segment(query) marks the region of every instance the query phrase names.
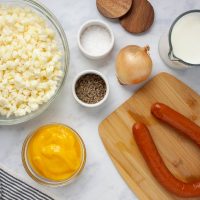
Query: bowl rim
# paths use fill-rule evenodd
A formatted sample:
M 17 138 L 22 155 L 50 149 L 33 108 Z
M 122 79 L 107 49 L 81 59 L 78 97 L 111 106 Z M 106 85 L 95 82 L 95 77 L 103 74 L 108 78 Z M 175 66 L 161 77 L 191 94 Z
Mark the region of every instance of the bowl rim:
M 72 92 L 73 96 L 77 102 L 81 105 L 85 107 L 92 108 L 97 107 L 103 104 L 107 99 L 110 92 L 109 84 L 107 78 L 100 72 L 96 70 L 85 70 L 83 71 L 76 75 L 76 76 L 73 81 L 72 86 Z M 84 75 L 86 75 L 87 74 L 95 74 L 100 76 L 104 81 L 106 85 L 106 93 L 102 100 L 99 101 L 99 102 L 92 104 L 86 103 L 80 100 L 77 95 L 75 89 L 76 84 L 80 77 Z
M 87 57 L 93 59 L 98 59 L 103 57 L 109 54 L 113 48 L 114 44 L 114 40 L 115 40 L 113 31 L 112 30 L 108 24 L 101 20 L 95 19 L 91 19 L 93 20 L 89 20 L 82 24 L 78 32 L 77 38 L 78 44 L 79 47 L 83 54 Z M 88 52 L 85 50 L 81 42 L 81 37 L 83 33 L 88 27 L 92 26 L 96 25 L 97 25 L 102 27 L 106 29 L 109 33 L 111 37 L 111 40 L 109 48 L 104 52 L 101 54 L 96 55 Z
M 46 102 L 42 104 L 41 104 L 38 109 L 32 112 L 18 118 L 17 117 L 13 119 L 6 118 L 4 119 L 0 119 L 0 125 L 5 125 L 3 126 L 19 124 L 30 120 L 37 117 L 43 113 L 50 105 L 60 93 L 63 87 L 67 77 L 70 63 L 70 56 L 69 47 L 66 35 L 64 30 L 62 26 L 55 15 L 43 4 L 38 2 L 34 0 L 18 0 L 20 1 L 14 0 L 7 0 L 9 1 L 1 2 L 0 4 L 6 4 L 15 3 L 20 4 L 20 3 L 30 7 L 31 9 L 36 10 L 41 14 L 45 16 L 51 23 L 54 28 L 55 28 L 58 35 L 59 35 L 61 42 L 62 40 L 62 44 L 64 51 L 64 56 L 63 54 L 64 60 L 64 64 L 63 66 L 64 74 L 60 80 L 60 83 L 54 95 Z M 42 106 L 44 107 L 40 107 L 40 106 Z
M 25 139 L 22 146 L 21 153 L 21 158 L 23 166 L 28 175 L 35 181 L 43 185 L 45 185 L 53 187 L 57 187 L 66 185 L 70 183 L 76 179 L 82 172 L 84 169 L 86 163 L 87 155 L 85 144 L 82 138 L 78 132 L 73 128 L 63 123 L 59 123 L 53 122 L 52 123 L 44 124 L 38 127 L 28 134 Z M 72 130 L 77 139 L 79 140 L 82 152 L 82 159 L 81 164 L 79 168 L 72 176 L 65 180 L 57 181 L 51 180 L 47 178 L 43 177 L 36 172 L 28 161 L 27 151 L 28 145 L 31 139 L 36 133 L 39 129 L 50 125 L 60 125 L 68 128 Z

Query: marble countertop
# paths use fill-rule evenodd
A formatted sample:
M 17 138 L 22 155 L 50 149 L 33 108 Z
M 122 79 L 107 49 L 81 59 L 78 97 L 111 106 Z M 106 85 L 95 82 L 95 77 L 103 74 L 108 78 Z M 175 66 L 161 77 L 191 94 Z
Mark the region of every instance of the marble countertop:
M 152 76 L 162 71 L 166 71 L 174 75 L 190 86 L 200 94 L 200 68 L 195 68 L 184 71 L 178 71 L 168 68 L 161 60 L 158 53 L 158 44 L 161 34 L 167 30 L 175 18 L 183 12 L 192 9 L 198 9 L 200 6 L 200 1 L 194 0 L 184 0 L 180 1 L 168 0 L 157 0 L 151 1 L 155 10 L 155 20 L 154 24 L 149 32 L 138 36 L 129 34 L 116 22 L 110 21 L 101 16 L 96 9 L 95 0 L 73 0 L 61 0 L 55 1 L 51 0 L 41 0 L 57 17 L 63 26 L 67 36 L 71 53 L 69 74 L 63 90 L 60 95 L 47 111 L 35 119 L 23 124 L 6 127 L 0 125 L 0 163 L 6 166 L 11 170 L 26 178 L 30 182 L 34 185 L 37 185 L 27 175 L 22 165 L 21 158 L 21 146 L 27 134 L 40 125 L 52 122 L 56 122 L 65 123 L 71 126 L 79 132 L 85 142 L 87 150 L 87 162 L 83 173 L 77 181 L 67 186 L 59 188 L 50 188 L 40 187 L 52 194 L 59 200 L 65 199 L 70 200 L 123 200 L 130 200 L 137 199 L 133 192 L 129 189 L 116 170 L 109 158 L 101 142 L 98 132 L 98 126 L 101 121 L 135 92 L 141 85 L 126 87 L 119 85 L 116 79 L 114 69 L 115 57 L 119 49 L 129 44 L 137 44 L 142 46 L 148 44 L 151 46 L 151 54 L 154 64 Z M 103 60 L 97 61 L 92 61 L 84 57 L 81 53 L 78 48 L 76 37 L 80 25 L 90 19 L 100 19 L 108 23 L 114 31 L 115 37 L 115 46 L 110 56 Z M 110 95 L 108 100 L 104 107 L 100 109 L 86 109 L 77 104 L 73 98 L 71 91 L 71 87 L 72 81 L 76 74 L 85 69 L 95 69 L 101 71 L 108 79 L 110 86 Z

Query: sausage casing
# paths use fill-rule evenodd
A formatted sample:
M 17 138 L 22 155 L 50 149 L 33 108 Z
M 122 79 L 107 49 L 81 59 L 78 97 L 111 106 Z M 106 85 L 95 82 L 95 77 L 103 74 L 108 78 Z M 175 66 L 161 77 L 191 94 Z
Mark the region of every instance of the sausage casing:
M 148 129 L 144 124 L 140 123 L 136 123 L 133 127 L 133 134 L 136 142 L 148 166 L 152 173 L 159 183 L 163 186 L 170 192 L 178 196 L 183 197 L 199 197 L 200 195 L 200 181 L 196 181 L 187 183 L 177 179 L 168 169 L 166 166 L 159 153 L 152 138 Z
M 176 111 L 164 104 L 160 103 L 156 103 L 152 105 L 151 109 L 151 113 L 158 119 L 168 124 L 176 129 L 181 133 L 188 137 L 192 140 L 198 145 L 200 146 L 200 127 L 193 122 L 192 121 Z

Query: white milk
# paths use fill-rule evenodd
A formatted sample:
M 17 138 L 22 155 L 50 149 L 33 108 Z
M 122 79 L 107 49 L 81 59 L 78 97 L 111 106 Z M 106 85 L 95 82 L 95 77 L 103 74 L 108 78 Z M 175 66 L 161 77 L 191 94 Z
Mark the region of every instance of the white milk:
M 184 61 L 191 64 L 200 64 L 200 12 L 193 12 L 183 16 L 183 17 L 178 20 L 173 28 L 171 36 L 171 41 L 173 49 L 173 52 L 175 56 Z

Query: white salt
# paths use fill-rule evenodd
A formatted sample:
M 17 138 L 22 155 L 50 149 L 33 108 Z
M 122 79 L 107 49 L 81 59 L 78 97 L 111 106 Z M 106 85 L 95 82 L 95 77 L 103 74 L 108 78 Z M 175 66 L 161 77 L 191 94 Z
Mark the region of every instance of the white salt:
M 111 36 L 109 32 L 103 27 L 98 25 L 92 25 L 84 30 L 81 37 L 81 43 L 84 50 L 88 53 L 95 56 L 101 55 L 108 51 L 110 47 L 111 43 Z

